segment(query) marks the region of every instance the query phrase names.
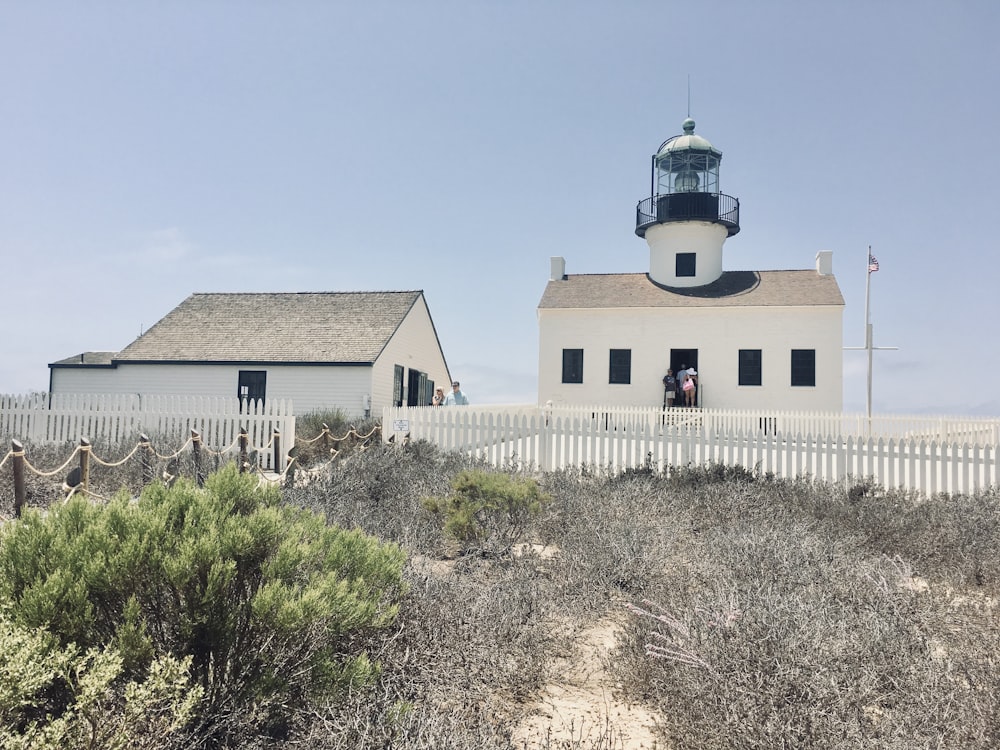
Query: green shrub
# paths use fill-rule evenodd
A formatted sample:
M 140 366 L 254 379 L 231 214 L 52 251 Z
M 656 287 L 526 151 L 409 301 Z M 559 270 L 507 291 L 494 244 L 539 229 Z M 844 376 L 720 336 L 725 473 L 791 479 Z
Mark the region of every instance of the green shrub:
M 156 658 L 141 679 L 124 682 L 120 678 L 124 661 L 115 649 L 92 649 L 83 654 L 75 645 L 60 647 L 53 636 L 42 629 L 25 630 L 0 614 L 0 648 L 5 658 L 0 667 L 0 746 L 9 749 L 58 750 L 69 747 L 106 748 L 160 748 L 179 735 L 191 718 L 203 692 L 192 684 L 188 671 L 190 659 L 179 661 L 168 655 Z
M 146 489 L 136 503 L 121 495 L 102 508 L 77 497 L 43 515 L 34 511 L 6 527 L 0 537 L 0 603 L 7 602 L 14 625 L 26 629 L 45 628 L 59 648 L 117 649 L 125 679 L 140 678 L 161 655 L 190 658 L 192 676 L 205 693 L 204 716 L 239 713 L 273 731 L 281 731 L 293 707 L 370 681 L 378 669 L 355 644 L 359 636 L 393 622 L 404 587 L 402 581 L 403 552 L 394 545 L 380 543 L 361 532 L 329 527 L 319 515 L 282 505 L 277 490 L 258 487 L 255 477 L 238 474 L 232 465 L 210 477 L 203 490 L 181 479 L 172 489 L 157 484 Z
M 425 509 L 442 518 L 444 531 L 461 545 L 464 552 L 477 550 L 487 554 L 501 554 L 509 551 L 513 544 L 522 538 L 532 518 L 538 515 L 542 507 L 552 499 L 541 491 L 535 480 L 476 470 L 462 471 L 452 482 L 452 494 L 446 498 L 428 497 L 421 501 Z

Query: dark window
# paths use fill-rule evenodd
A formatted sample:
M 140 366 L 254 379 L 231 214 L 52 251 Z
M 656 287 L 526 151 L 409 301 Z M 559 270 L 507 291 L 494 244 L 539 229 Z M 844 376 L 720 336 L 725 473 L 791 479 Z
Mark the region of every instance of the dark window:
M 238 398 L 242 401 L 264 401 L 266 388 L 266 371 L 248 371 L 240 370 L 238 373 Z
M 791 352 L 791 386 L 815 386 L 815 350 L 801 350 L 793 349 Z
M 562 359 L 562 383 L 583 383 L 583 349 L 564 349 Z
M 614 384 L 630 384 L 631 358 L 631 350 L 627 349 L 611 349 L 609 360 L 609 383 Z
M 393 405 L 399 407 L 403 405 L 403 395 L 404 387 L 403 383 L 404 375 L 404 367 L 400 365 L 394 365 L 394 372 L 393 397 Z
M 760 386 L 762 383 L 762 351 L 758 349 L 741 349 L 739 352 L 739 372 L 738 370 L 739 385 L 744 386 Z
M 692 277 L 696 276 L 696 253 L 678 253 L 676 256 L 676 277 Z

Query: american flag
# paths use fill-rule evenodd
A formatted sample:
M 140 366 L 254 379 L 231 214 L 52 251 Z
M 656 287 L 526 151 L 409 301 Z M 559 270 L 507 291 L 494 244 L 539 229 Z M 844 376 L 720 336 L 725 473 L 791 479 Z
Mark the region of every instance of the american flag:
M 877 259 L 873 255 L 869 254 L 868 263 L 868 273 L 879 271 L 879 263 Z

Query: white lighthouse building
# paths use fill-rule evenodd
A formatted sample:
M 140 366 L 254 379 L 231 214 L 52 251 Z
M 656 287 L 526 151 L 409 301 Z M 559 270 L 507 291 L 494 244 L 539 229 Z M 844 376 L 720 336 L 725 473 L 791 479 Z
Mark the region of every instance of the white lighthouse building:
M 666 140 L 652 157 L 650 196 L 637 204 L 635 233 L 646 240 L 649 251 L 648 273 L 567 275 L 564 257 L 552 257 L 550 278 L 539 304 L 539 403 L 630 405 L 661 405 L 663 394 L 662 378 L 669 367 L 676 373 L 683 364 L 698 371 L 698 407 L 840 411 L 842 407 L 842 322 L 844 302 L 832 270 L 832 252 L 817 252 L 814 268 L 806 270 L 724 270 L 724 242 L 740 231 L 739 200 L 720 191 L 721 152 L 695 131 L 695 122 L 689 118 L 682 125 L 683 133 Z

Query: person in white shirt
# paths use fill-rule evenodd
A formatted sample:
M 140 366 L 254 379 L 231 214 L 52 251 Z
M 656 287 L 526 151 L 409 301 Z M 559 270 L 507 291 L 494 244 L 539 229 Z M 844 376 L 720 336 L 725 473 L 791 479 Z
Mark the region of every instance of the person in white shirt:
M 452 392 L 445 396 L 444 405 L 468 405 L 469 403 L 467 396 L 461 391 L 459 382 L 455 380 L 452 384 Z

